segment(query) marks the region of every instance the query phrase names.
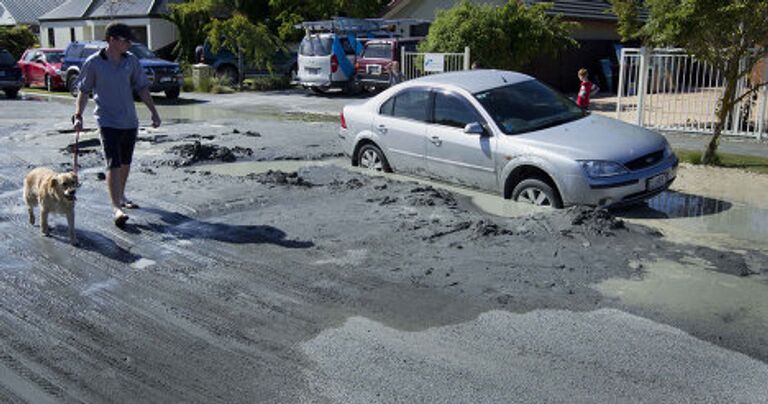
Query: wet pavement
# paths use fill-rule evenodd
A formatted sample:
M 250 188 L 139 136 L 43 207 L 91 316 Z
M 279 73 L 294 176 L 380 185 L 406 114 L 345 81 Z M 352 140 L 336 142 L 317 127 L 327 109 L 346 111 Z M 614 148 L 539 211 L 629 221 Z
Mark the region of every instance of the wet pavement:
M 68 245 L 62 217 L 53 217 L 53 236 L 45 239 L 27 221 L 21 197 L 21 178 L 32 167 L 47 165 L 63 171 L 71 166 L 71 135 L 64 120 L 71 111 L 71 100 L 9 102 L 1 104 L 10 113 L 0 116 L 0 297 L 0 400 L 4 402 L 410 402 L 433 401 L 475 402 L 542 401 L 579 402 L 669 401 L 764 402 L 768 378 L 765 299 L 768 271 L 764 226 L 768 202 L 766 176 L 682 166 L 672 190 L 635 209 L 611 212 L 574 208 L 561 211 L 537 210 L 490 194 L 396 174 L 374 174 L 351 168 L 335 144 L 337 125 L 309 106 L 316 101 L 299 97 L 310 108 L 299 115 L 288 105 L 252 112 L 256 107 L 206 101 L 177 107 L 162 106 L 166 124 L 159 129 L 142 128 L 128 194 L 141 205 L 123 231 L 111 225 L 95 133 L 84 133 L 77 210 L 78 249 Z

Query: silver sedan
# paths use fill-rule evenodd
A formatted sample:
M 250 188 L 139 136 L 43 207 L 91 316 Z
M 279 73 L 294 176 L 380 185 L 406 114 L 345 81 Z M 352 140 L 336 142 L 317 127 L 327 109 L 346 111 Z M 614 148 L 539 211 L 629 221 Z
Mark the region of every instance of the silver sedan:
M 558 208 L 569 205 L 615 206 L 643 201 L 667 189 L 675 178 L 678 161 L 665 138 L 658 133 L 606 117 L 585 113 L 568 98 L 529 76 L 515 72 L 492 70 L 474 70 L 427 76 L 397 85 L 361 104 L 345 106 L 341 114 L 341 128 L 339 134 L 344 152 L 351 157 L 353 165 L 376 170 L 402 172 L 495 192 L 517 201 Z

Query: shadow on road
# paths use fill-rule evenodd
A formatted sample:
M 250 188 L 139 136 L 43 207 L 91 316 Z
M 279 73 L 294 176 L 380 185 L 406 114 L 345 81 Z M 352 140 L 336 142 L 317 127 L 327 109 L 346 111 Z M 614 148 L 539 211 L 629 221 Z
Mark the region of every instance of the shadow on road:
M 97 232 L 80 229 L 76 229 L 76 233 L 79 243 L 78 248 L 84 250 L 100 254 L 105 257 L 122 263 L 129 264 L 134 262 L 142 257 L 132 253 L 128 250 L 121 247 L 111 239 Z M 66 233 L 68 228 L 66 225 L 55 225 L 51 233 L 51 237 L 63 243 L 70 243 Z
M 286 233 L 279 229 L 272 226 L 262 225 L 237 225 L 222 223 L 212 223 L 198 220 L 182 214 L 155 208 L 142 208 L 143 212 L 158 215 L 161 223 L 152 222 L 133 224 L 129 223 L 125 230 L 131 233 L 139 233 L 144 230 L 158 233 L 169 234 L 179 239 L 207 239 L 236 244 L 250 244 L 269 243 L 288 248 L 309 248 L 314 246 L 314 242 L 286 239 Z

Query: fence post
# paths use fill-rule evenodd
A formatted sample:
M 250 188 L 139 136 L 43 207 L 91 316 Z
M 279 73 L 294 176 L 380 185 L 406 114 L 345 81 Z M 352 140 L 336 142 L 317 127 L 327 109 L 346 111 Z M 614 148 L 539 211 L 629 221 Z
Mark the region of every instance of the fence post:
M 765 129 L 766 109 L 768 108 L 768 103 L 766 99 L 768 96 L 768 87 L 764 86 L 761 91 L 762 93 L 759 110 L 759 115 L 757 123 L 757 139 L 762 141 L 763 137 L 763 132 Z
M 463 66 L 464 70 L 470 70 L 470 49 L 467 45 L 464 50 L 464 57 Z
M 619 80 L 617 93 L 616 114 L 616 119 L 621 119 L 621 104 L 622 92 L 624 88 L 625 82 L 625 76 L 626 62 L 625 64 L 626 49 L 622 47 L 620 57 L 619 76 Z
M 405 80 L 409 80 L 410 79 L 410 75 L 408 71 L 407 72 L 406 59 L 406 50 L 405 46 L 401 46 L 401 64 L 400 68 Z
M 644 126 L 644 118 L 645 96 L 648 89 L 648 78 L 649 52 L 647 47 L 641 47 L 639 55 L 639 63 L 638 84 L 637 93 L 638 97 L 637 118 L 637 124 L 640 126 Z

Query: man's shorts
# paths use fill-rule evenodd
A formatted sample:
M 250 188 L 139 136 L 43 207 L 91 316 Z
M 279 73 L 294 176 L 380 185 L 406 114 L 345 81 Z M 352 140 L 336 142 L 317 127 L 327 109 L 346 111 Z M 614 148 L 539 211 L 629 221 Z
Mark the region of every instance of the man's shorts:
M 102 127 L 100 131 L 100 136 L 105 160 L 107 168 L 117 168 L 123 165 L 130 165 L 132 161 L 132 157 L 137 137 L 138 129 L 122 129 Z

